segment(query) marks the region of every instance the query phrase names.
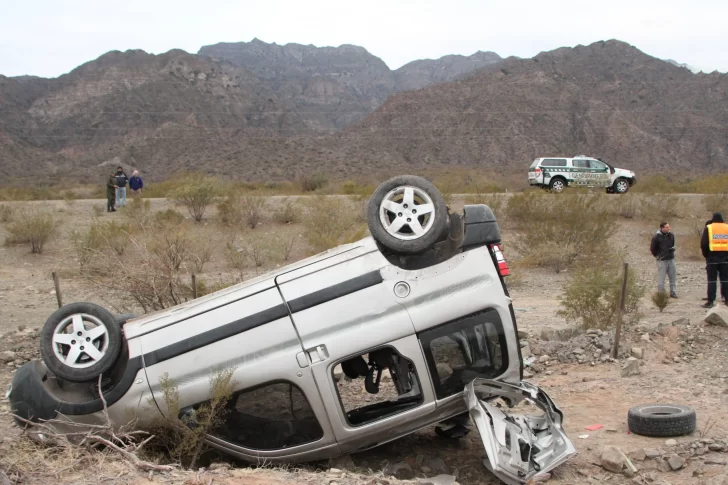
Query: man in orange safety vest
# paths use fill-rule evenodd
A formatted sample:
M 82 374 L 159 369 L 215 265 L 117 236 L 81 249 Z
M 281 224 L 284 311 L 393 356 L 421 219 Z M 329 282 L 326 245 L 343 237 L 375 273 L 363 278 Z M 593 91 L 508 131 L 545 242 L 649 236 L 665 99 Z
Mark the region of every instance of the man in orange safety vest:
M 721 287 L 721 295 L 725 303 L 728 304 L 728 224 L 725 223 L 721 213 L 715 212 L 710 223 L 706 225 L 701 238 L 701 248 L 703 255 L 706 259 L 708 284 L 707 295 L 707 301 L 703 306 L 706 308 L 710 308 L 714 305 L 716 297 L 718 279 L 720 279 Z

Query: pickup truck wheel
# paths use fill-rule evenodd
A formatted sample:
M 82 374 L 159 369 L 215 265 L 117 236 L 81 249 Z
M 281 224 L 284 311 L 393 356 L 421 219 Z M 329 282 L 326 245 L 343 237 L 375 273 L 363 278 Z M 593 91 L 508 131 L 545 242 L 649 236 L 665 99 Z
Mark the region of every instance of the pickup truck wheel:
M 411 254 L 422 252 L 432 246 L 447 228 L 448 220 L 447 208 L 443 196 L 432 183 L 422 177 L 407 175 L 395 177 L 381 184 L 374 193 L 368 204 L 367 215 L 369 230 L 375 240 L 393 252 Z
M 549 188 L 552 192 L 561 193 L 566 187 L 566 183 L 564 179 L 559 177 L 552 179 L 549 184 Z
M 627 192 L 629 188 L 630 185 L 628 180 L 623 178 L 620 178 L 615 181 L 613 185 L 613 191 L 618 194 L 622 194 Z
M 63 306 L 54 312 L 45 323 L 41 332 L 40 350 L 43 361 L 52 373 L 64 380 L 80 383 L 93 381 L 111 369 L 121 352 L 123 345 L 121 327 L 114 316 L 104 308 L 92 303 L 80 302 Z
M 650 404 L 646 405 L 635 406 L 628 411 L 628 426 L 630 431 L 639 435 L 655 437 L 664 437 L 679 436 L 692 433 L 696 428 L 696 413 L 693 408 L 686 406 L 671 404 Z

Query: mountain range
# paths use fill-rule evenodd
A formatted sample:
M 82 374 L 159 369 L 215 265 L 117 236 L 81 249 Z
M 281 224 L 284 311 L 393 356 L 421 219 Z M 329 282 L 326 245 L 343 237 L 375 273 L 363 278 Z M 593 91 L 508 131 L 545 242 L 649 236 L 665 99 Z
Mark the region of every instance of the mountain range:
M 197 170 L 247 180 L 285 179 L 310 170 L 326 171 L 337 178 L 376 172 L 386 173 L 452 165 L 522 171 L 536 156 L 591 154 L 636 171 L 676 170 L 709 171 L 725 169 L 728 146 L 728 75 L 693 73 L 688 68 L 648 56 L 629 44 L 614 40 L 541 53 L 529 59 L 503 58 L 492 52 L 415 61 L 391 71 L 383 61 L 359 46 L 319 47 L 297 44 L 278 45 L 255 41 L 204 46 L 194 55 L 178 49 L 156 56 L 140 50 L 112 51 L 55 79 L 0 76 L 0 176 L 3 183 L 69 180 L 95 181 L 118 164 L 139 169 L 151 180 L 160 180 L 176 170 Z

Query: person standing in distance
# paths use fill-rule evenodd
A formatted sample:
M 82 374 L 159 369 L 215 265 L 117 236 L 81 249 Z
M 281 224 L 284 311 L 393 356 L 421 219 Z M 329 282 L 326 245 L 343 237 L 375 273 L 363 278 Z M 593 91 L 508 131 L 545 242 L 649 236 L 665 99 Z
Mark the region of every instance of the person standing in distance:
M 675 240 L 674 234 L 670 232 L 671 227 L 668 222 L 662 222 L 659 229 L 653 237 L 651 242 L 650 251 L 657 261 L 658 273 L 658 292 L 664 293 L 665 289 L 664 280 L 667 275 L 670 287 L 670 297 L 674 298 L 678 298 L 676 290 Z
M 117 188 L 116 195 L 116 203 L 117 207 L 121 207 L 126 205 L 126 187 L 128 180 L 128 178 L 121 166 L 117 166 L 116 181 Z
M 143 181 L 139 174 L 138 170 L 134 170 L 132 176 L 129 180 L 129 187 L 132 193 L 132 196 L 138 201 L 141 197 L 142 190 L 143 186 Z
M 724 223 L 723 217 L 721 213 L 717 212 L 713 214 L 711 222 L 705 226 L 701 239 L 701 251 L 706 259 L 708 284 L 707 285 L 707 302 L 702 306 L 705 308 L 710 308 L 714 306 L 716 298 L 718 278 L 720 280 L 721 288 L 721 295 L 725 303 L 728 305 L 728 224 Z

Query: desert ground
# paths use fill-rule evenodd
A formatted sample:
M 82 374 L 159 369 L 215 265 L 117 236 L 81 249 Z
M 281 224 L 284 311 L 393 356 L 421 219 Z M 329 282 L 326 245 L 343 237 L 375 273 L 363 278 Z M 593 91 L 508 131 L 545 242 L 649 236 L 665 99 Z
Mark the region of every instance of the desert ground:
M 620 359 L 605 359 L 614 329 L 588 333 L 557 315 L 561 295 L 572 274 L 569 268 L 558 273 L 548 268 L 514 264 L 511 291 L 518 326 L 534 357 L 525 368 L 527 379 L 545 389 L 565 414 L 565 430 L 579 452 L 571 461 L 555 470 L 549 484 L 646 483 L 679 485 L 728 483 L 728 328 L 704 323 L 706 312 L 701 306 L 706 293 L 705 263 L 688 244 L 694 223 L 710 219 L 699 195 L 684 195 L 682 213 L 670 221 L 677 238 L 677 289 L 680 297 L 660 312 L 649 298 L 655 289 L 656 267 L 648 247 L 660 220 L 637 217 L 620 219 L 613 244 L 624 251 L 630 267 L 647 290 L 639 306 L 640 322 L 622 328 Z M 327 463 L 293 468 L 253 468 L 218 455 L 210 455 L 202 470 L 146 474 L 111 456 L 101 468 L 78 460 L 63 468 L 38 465 L 32 474 L 17 454 L 31 446 L 12 422 L 7 400 L 0 401 L 0 467 L 11 484 L 49 483 L 106 483 L 271 484 L 286 483 L 365 484 L 428 483 L 427 478 L 448 474 L 430 483 L 491 484 L 501 483 L 483 467 L 484 451 L 475 428 L 462 440 L 446 440 L 428 428 L 381 447 Z M 7 356 L 0 364 L 0 388 L 4 393 L 15 369 L 29 359 L 38 357 L 38 331 L 57 305 L 51 272 L 59 273 L 63 302 L 93 301 L 118 311 L 141 312 L 125 299 L 88 281 L 79 271 L 78 256 L 70 237 L 71 232 L 86 229 L 94 219 L 124 221 L 124 207 L 115 213 L 99 212 L 103 200 L 6 202 L 17 211 L 31 207 L 53 211 L 62 222 L 57 236 L 50 240 L 41 254 L 32 254 L 27 245 L 0 245 L 0 355 Z M 627 410 L 634 405 L 653 402 L 687 404 L 697 409 L 698 429 L 691 435 L 675 438 L 675 442 L 631 434 L 627 427 Z M 302 223 L 282 224 L 265 215 L 259 227 L 242 231 L 241 240 L 261 234 L 296 241 L 289 258 L 290 262 L 312 254 L 304 236 L 306 229 Z M 231 270 L 219 246 L 197 277 L 209 284 L 231 282 L 239 272 Z M 603 468 L 600 455 L 606 445 L 614 445 L 631 458 L 638 473 L 614 473 Z M 223 244 L 215 209 L 211 209 L 203 222 L 183 221 L 190 231 Z M 622 367 L 635 346 L 643 350 L 638 374 L 622 377 Z M 244 271 L 245 278 L 287 263 L 280 258 L 271 257 L 260 266 L 250 265 Z M 517 254 L 509 249 L 509 220 L 503 215 L 504 251 L 509 262 L 517 263 Z M 174 206 L 164 198 L 150 201 L 154 213 Z M 452 196 L 453 211 L 462 207 L 464 197 Z M 0 224 L 0 240 L 8 236 L 7 223 Z M 602 428 L 589 432 L 584 428 L 597 424 Z M 282 202 L 278 197 L 270 201 L 271 207 Z

